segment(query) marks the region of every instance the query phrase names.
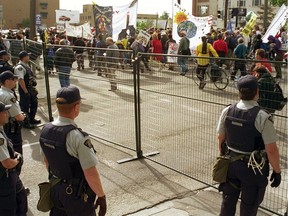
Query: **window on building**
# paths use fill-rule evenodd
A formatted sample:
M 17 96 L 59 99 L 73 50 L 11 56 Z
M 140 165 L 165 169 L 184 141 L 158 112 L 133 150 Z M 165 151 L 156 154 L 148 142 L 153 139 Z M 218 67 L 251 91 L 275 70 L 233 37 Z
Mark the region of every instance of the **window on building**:
M 91 20 L 91 16 L 88 16 L 88 20 Z
M 207 16 L 209 12 L 209 6 L 205 5 L 200 5 L 198 8 L 198 15 L 201 16 Z
M 47 19 L 48 16 L 48 12 L 40 12 L 40 14 L 42 19 Z
M 246 0 L 238 0 L 237 2 L 237 6 L 240 7 L 245 7 L 246 5 Z
M 252 6 L 261 6 L 262 4 L 261 0 L 253 0 L 252 2 Z
M 47 9 L 48 5 L 48 3 L 46 2 L 41 2 L 40 5 L 41 9 L 43 9 L 43 10 Z

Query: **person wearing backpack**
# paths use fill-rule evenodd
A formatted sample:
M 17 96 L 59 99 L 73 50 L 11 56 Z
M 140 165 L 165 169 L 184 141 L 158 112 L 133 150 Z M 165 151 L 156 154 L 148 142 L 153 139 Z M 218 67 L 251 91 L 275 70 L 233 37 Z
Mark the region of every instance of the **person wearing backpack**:
M 276 110 L 280 110 L 284 107 L 287 102 L 287 98 L 284 98 L 282 91 L 279 85 L 278 85 L 280 89 L 278 90 L 275 88 L 277 84 L 271 74 L 264 66 L 259 66 L 261 67 L 255 67 L 253 71 L 253 75 L 257 78 L 259 86 L 259 97 L 258 101 L 257 101 L 260 107 L 264 109 L 268 112 L 271 113 L 275 113 Z M 280 109 L 281 103 L 281 102 L 284 103 L 283 107 L 281 108 Z M 285 102 L 286 99 L 286 103 Z
M 181 30 L 179 34 L 179 35 L 181 38 L 179 43 L 178 54 L 179 55 L 191 55 L 190 46 L 190 42 L 186 35 L 187 34 L 185 30 Z M 180 67 L 181 67 L 181 71 L 180 75 L 185 76 L 185 75 L 188 71 L 188 68 L 186 64 L 187 58 L 182 56 L 180 56 L 177 58 L 177 62 Z

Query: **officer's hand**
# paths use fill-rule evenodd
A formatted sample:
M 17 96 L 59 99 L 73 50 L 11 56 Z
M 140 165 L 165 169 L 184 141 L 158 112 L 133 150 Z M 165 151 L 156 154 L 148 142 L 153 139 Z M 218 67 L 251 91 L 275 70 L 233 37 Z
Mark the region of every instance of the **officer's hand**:
M 98 206 L 100 206 L 98 215 L 100 216 L 104 216 L 106 214 L 107 208 L 106 199 L 105 195 L 102 197 L 98 197 L 96 202 L 95 207 L 97 210 Z
M 270 181 L 272 181 L 271 186 L 272 187 L 278 187 L 280 185 L 281 181 L 281 173 L 276 173 L 274 170 L 272 174 L 271 173 Z
M 29 92 L 25 93 L 25 98 L 29 98 L 30 96 Z
M 17 161 L 19 161 L 19 162 L 16 167 L 22 167 L 23 163 L 23 156 L 19 153 L 17 151 L 16 156 Z

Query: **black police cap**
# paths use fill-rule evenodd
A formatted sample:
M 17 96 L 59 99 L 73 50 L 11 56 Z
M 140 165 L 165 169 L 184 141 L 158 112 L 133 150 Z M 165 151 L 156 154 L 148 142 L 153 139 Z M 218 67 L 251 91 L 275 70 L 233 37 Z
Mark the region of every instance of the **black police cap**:
M 56 96 L 56 103 L 59 104 L 71 104 L 73 103 L 81 100 L 80 92 L 78 88 L 74 86 L 70 86 L 66 87 L 63 87 L 58 90 Z M 61 99 L 63 100 L 60 100 Z

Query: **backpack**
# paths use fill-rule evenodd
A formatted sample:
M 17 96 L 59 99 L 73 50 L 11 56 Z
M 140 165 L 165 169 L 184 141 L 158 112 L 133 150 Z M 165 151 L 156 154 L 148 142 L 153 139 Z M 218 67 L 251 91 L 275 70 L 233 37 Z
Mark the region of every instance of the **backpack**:
M 258 83 L 260 83 L 260 92 L 259 105 L 263 107 L 264 108 L 268 108 L 268 109 L 281 111 L 287 103 L 287 98 L 284 97 L 282 89 L 278 83 L 274 81 L 273 77 L 272 79 L 268 79 L 263 78 L 259 79 Z M 266 84 L 266 88 L 262 94 L 261 92 L 261 81 L 265 87 Z
M 216 82 L 220 77 L 221 79 L 222 73 L 218 65 L 214 63 L 211 63 L 211 67 L 210 78 L 212 82 Z
M 274 109 L 280 111 L 282 110 L 287 103 L 287 97 L 285 98 L 283 94 L 282 88 L 280 86 L 276 81 L 274 85 L 274 90 L 271 94 L 273 95 L 273 99 L 272 103 L 269 104 L 271 104 L 269 108 Z

